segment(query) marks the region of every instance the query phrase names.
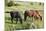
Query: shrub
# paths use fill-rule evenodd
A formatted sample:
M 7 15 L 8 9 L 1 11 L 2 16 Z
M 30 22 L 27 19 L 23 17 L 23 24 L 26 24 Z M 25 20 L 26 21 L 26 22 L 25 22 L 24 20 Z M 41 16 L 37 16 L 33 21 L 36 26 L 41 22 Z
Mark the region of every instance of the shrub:
M 14 4 L 14 6 L 20 6 L 20 4 L 16 4 L 18 3 Z
M 41 3 L 38 4 L 41 5 Z
M 29 3 L 32 5 L 33 5 L 33 2 Z
M 7 4 L 9 7 L 14 5 L 14 3 L 15 2 L 11 1 Z

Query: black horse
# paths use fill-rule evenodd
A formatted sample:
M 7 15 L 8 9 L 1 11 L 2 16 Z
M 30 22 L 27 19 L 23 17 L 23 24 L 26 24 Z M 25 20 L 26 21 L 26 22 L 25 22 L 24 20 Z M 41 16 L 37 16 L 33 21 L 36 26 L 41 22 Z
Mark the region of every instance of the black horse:
M 17 23 L 19 18 L 19 20 L 22 25 L 22 19 L 20 13 L 17 11 L 11 11 L 10 13 L 11 19 L 12 24 L 13 23 L 13 19 L 16 18 L 16 25 Z

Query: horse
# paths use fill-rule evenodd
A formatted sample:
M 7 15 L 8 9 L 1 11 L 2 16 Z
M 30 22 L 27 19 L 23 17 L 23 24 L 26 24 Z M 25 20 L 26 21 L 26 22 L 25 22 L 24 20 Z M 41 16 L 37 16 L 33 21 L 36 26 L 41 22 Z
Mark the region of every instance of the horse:
M 34 19 L 39 19 L 39 17 L 41 21 L 42 19 L 42 17 L 38 11 L 39 10 L 26 10 L 24 13 L 24 21 L 26 21 L 27 16 L 32 17 L 36 18 Z
M 11 19 L 12 24 L 13 23 L 13 19 L 16 18 L 16 25 L 17 23 L 19 18 L 19 20 L 22 25 L 22 19 L 20 13 L 17 11 L 11 11 L 10 13 Z

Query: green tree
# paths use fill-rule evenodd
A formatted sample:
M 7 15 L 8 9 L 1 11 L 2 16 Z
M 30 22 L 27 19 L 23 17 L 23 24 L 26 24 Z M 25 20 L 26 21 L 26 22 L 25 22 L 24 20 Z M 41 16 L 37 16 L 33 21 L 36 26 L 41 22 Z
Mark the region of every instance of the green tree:
M 5 0 L 5 5 L 7 5 L 8 1 L 9 0 Z

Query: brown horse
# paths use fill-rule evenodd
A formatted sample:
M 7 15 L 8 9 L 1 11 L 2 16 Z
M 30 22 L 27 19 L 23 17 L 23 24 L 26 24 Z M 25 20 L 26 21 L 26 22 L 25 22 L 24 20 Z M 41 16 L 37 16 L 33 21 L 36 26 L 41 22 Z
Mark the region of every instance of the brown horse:
M 24 14 L 24 21 L 26 21 L 27 16 L 32 17 L 36 18 L 34 19 L 38 19 L 42 20 L 42 16 L 40 14 L 37 10 L 26 10 Z

